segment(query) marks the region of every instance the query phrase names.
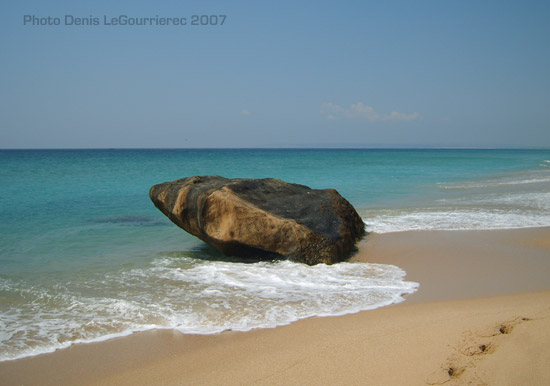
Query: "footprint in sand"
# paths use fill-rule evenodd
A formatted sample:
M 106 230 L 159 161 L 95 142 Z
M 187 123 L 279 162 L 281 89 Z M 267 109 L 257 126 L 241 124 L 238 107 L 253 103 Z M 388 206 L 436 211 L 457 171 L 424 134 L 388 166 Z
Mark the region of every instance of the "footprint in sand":
M 506 321 L 490 326 L 485 329 L 475 333 L 468 331 L 465 333 L 458 347 L 455 347 L 455 353 L 449 357 L 443 366 L 437 371 L 430 375 L 427 380 L 427 385 L 470 385 L 483 386 L 488 385 L 476 374 L 475 369 L 479 362 L 483 360 L 486 355 L 490 355 L 497 350 L 501 340 L 507 335 L 511 334 L 515 326 L 531 319 L 524 317 L 518 317 L 511 320 Z

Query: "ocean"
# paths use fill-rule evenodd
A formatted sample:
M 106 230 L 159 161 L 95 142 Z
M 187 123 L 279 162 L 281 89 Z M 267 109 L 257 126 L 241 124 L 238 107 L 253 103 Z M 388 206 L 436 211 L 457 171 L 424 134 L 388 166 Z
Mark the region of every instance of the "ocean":
M 311 316 L 339 315 L 377 308 L 404 300 L 402 295 L 414 292 L 422 283 L 407 282 L 404 271 L 397 266 L 362 263 L 308 266 L 287 261 L 247 262 L 221 256 L 218 252 L 172 224 L 151 202 L 147 193 L 153 184 L 194 175 L 221 175 L 225 177 L 259 178 L 272 177 L 317 188 L 335 188 L 354 205 L 365 221 L 367 231 L 380 233 L 428 229 L 497 229 L 550 226 L 550 150 L 418 150 L 355 149 L 344 150 L 260 149 L 220 150 L 146 149 L 106 150 L 0 150 L 0 360 L 9 360 L 49 352 L 81 342 L 98 341 L 149 329 L 169 328 L 188 333 L 208 334 L 229 330 L 244 331 L 287 324 Z

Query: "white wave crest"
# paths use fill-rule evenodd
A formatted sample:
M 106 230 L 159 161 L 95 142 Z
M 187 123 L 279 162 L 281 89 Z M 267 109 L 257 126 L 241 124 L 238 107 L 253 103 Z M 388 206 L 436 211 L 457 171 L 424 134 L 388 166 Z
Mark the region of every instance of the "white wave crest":
M 404 281 L 405 272 L 396 266 L 361 263 L 349 263 L 309 266 L 288 261 L 262 262 L 252 264 L 197 260 L 185 257 L 175 258 L 164 257 L 155 260 L 148 268 L 130 270 L 91 279 L 75 289 L 69 286 L 52 288 L 33 286 L 20 282 L 0 280 L 0 290 L 12 300 L 13 307 L 4 308 L 0 314 L 0 360 L 9 360 L 56 350 L 75 343 L 97 341 L 154 328 L 174 328 L 186 333 L 209 334 L 229 330 L 246 331 L 251 329 L 273 327 L 290 323 L 299 319 L 315 316 L 339 315 L 372 309 L 402 301 L 402 295 L 414 292 L 419 287 L 417 283 Z M 102 296 L 96 294 L 101 287 Z
M 443 184 L 439 184 L 439 187 L 443 189 L 464 189 L 483 188 L 487 188 L 503 186 L 515 185 L 532 184 L 545 183 L 550 182 L 550 177 L 536 177 L 532 178 L 528 178 L 516 180 L 513 179 L 509 180 L 498 180 L 490 181 L 470 182 L 456 183 L 452 184 L 448 183 Z
M 508 229 L 550 226 L 550 215 L 544 213 L 534 212 L 529 213 L 517 211 L 485 210 L 466 210 L 462 209 L 434 210 L 428 209 L 408 212 L 392 212 L 392 211 L 363 219 L 366 224 L 367 232 L 383 233 L 416 230 L 467 230 L 490 229 Z

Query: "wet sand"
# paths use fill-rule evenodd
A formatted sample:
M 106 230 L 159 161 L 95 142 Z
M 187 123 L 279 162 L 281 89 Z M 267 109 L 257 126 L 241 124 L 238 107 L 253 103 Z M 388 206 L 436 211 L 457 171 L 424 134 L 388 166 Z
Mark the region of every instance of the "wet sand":
M 207 336 L 185 335 L 169 330 L 152 331 L 103 342 L 77 345 L 50 354 L 0 363 L 0 385 L 239 385 L 243 384 L 272 385 L 421 385 L 434 384 L 457 385 L 550 385 L 550 295 L 550 228 L 531 229 L 496 231 L 419 231 L 371 235 L 361 243 L 354 260 L 398 265 L 408 271 L 407 279 L 420 282 L 420 289 L 402 304 L 340 317 L 312 318 L 273 329 L 262 329 L 244 333 L 230 332 Z
M 408 272 L 406 279 L 420 283 L 419 290 L 407 298 L 407 303 L 486 297 L 550 289 L 550 228 L 528 228 L 513 230 L 451 231 L 414 231 L 378 234 L 371 234 L 359 244 L 359 250 L 352 260 L 396 265 Z

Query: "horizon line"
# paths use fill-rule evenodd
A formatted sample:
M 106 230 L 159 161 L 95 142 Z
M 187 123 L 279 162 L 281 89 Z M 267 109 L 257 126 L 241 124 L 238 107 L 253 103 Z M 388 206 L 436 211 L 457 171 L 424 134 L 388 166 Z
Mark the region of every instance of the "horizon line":
M 0 148 L 0 151 L 43 150 L 550 150 L 550 147 L 503 147 L 471 146 L 412 146 L 408 147 L 400 146 L 370 146 L 348 147 L 284 147 L 279 147 L 88 147 L 68 147 L 64 148 L 60 147 L 44 148 Z

